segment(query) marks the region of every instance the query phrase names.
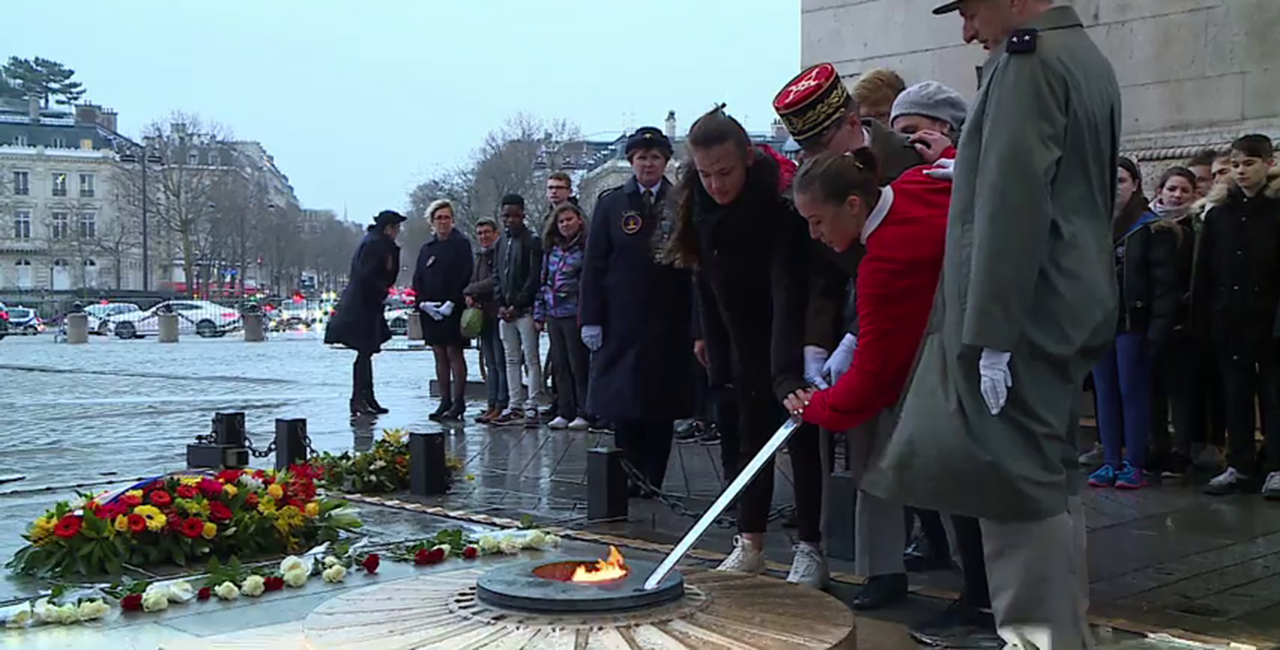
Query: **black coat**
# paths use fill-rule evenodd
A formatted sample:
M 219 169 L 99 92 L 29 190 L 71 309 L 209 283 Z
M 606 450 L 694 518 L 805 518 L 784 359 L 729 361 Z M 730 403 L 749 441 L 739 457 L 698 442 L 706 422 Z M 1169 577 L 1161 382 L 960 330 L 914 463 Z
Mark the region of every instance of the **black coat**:
M 711 362 L 710 374 L 712 386 L 729 382 L 749 400 L 765 399 L 771 390 L 780 400 L 808 383 L 804 379 L 803 352 L 811 244 L 804 221 L 779 193 L 778 166 L 768 155 L 758 154 L 748 172 L 747 183 L 739 197 L 728 206 L 720 206 L 698 184 L 694 204 L 693 222 L 697 243 L 697 301 L 704 339 Z
M 1116 271 L 1120 294 L 1120 307 L 1118 333 L 1139 333 L 1144 335 L 1154 347 L 1168 343 L 1178 322 L 1179 309 L 1185 295 L 1180 280 L 1179 246 L 1185 241 L 1190 243 L 1192 235 L 1174 224 L 1160 221 L 1155 215 L 1148 213 L 1115 244 Z
M 494 268 L 494 300 L 499 308 L 511 307 L 515 308 L 516 316 L 523 316 L 531 313 L 540 284 L 542 260 L 542 252 L 540 240 L 526 227 L 519 235 L 512 235 L 509 231 L 501 236 L 495 245 L 496 253 Z
M 1280 300 L 1280 218 L 1280 177 L 1276 177 L 1263 193 L 1249 199 L 1237 188 L 1232 188 L 1222 200 L 1208 212 L 1197 243 L 1193 297 L 1193 312 L 1198 334 L 1210 341 L 1216 350 L 1236 356 L 1252 355 L 1255 346 L 1277 336 L 1277 304 Z
M 380 351 L 382 344 L 392 337 L 384 316 L 384 302 L 399 273 L 400 267 L 400 248 L 379 230 L 367 233 L 356 251 L 351 264 L 348 283 L 344 289 L 333 316 L 326 327 L 325 344 L 340 344 L 359 352 L 374 353 Z
M 654 242 L 659 223 L 670 224 L 661 211 L 673 188 L 664 179 L 653 208 L 647 207 L 634 177 L 623 185 L 603 192 L 596 203 L 589 232 L 580 293 L 580 324 L 602 326 L 603 346 L 593 354 L 587 411 L 609 420 L 673 420 L 691 415 L 693 389 L 691 320 L 692 280 L 690 272 L 656 261 Z
M 470 242 L 461 232 L 454 230 L 448 239 L 443 240 L 434 237 L 423 245 L 419 252 L 412 282 L 417 302 L 439 302 L 450 301 L 454 303 L 458 313 L 465 307 L 464 291 L 472 279 L 473 260 Z

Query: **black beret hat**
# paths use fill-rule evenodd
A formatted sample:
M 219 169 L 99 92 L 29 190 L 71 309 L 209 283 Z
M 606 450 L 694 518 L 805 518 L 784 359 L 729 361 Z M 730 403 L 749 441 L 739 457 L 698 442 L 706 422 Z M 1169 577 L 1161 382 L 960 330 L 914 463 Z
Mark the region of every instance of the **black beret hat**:
M 384 226 L 394 224 L 398 224 L 406 221 L 406 217 L 395 211 L 391 210 L 383 210 L 375 217 L 374 222 L 376 226 Z

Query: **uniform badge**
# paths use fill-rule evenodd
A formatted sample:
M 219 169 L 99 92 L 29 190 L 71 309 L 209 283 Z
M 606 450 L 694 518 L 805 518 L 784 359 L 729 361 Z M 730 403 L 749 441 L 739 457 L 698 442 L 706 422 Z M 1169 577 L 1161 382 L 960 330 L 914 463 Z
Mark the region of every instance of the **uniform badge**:
M 429 268 L 434 264 L 436 257 L 433 255 L 429 257 L 428 258 L 425 264 L 426 267 Z
M 621 227 L 623 232 L 628 235 L 633 235 L 640 231 L 643 221 L 639 213 L 635 211 L 623 212 L 621 223 Z

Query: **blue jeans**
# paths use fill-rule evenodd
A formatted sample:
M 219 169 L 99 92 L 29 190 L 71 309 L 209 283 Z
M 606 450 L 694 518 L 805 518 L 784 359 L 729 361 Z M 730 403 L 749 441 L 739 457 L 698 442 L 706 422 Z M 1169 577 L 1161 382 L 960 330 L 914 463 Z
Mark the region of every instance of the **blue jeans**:
M 508 407 L 509 399 L 508 383 L 506 369 L 505 353 L 496 319 L 492 322 L 485 322 L 480 337 L 480 349 L 487 373 L 487 398 L 489 407 L 504 410 Z
M 1126 333 L 1117 336 L 1113 346 L 1092 371 L 1097 398 L 1097 420 L 1106 463 L 1119 470 L 1124 449 L 1123 459 L 1140 472 L 1144 469 L 1151 418 L 1151 361 L 1144 334 Z

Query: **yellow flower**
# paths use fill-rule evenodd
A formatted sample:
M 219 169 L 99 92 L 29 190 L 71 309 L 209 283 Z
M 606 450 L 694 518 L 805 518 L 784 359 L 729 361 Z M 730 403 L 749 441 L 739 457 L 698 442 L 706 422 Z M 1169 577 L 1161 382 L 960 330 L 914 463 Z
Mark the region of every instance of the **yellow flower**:
M 276 513 L 276 504 L 274 499 L 268 497 L 260 500 L 258 507 L 259 512 L 265 515 L 270 515 Z
M 273 484 L 267 488 L 267 492 L 270 497 L 277 500 L 281 499 L 283 496 L 283 488 L 278 484 Z
M 318 502 L 313 501 L 307 503 L 305 506 L 305 515 L 309 518 L 314 518 L 320 515 L 320 507 Z
M 133 513 L 143 517 L 146 521 L 148 530 L 155 532 L 162 530 L 167 522 L 167 517 L 153 506 L 143 505 L 134 508 Z
M 287 535 L 290 530 L 302 527 L 305 523 L 302 512 L 295 506 L 286 506 L 279 511 L 275 525 L 282 534 Z
M 127 517 L 123 515 L 118 515 L 114 521 L 114 529 L 121 532 L 125 532 L 129 529 Z
M 136 497 L 140 500 L 142 499 L 144 494 L 142 490 L 131 490 L 124 493 L 127 495 Z
M 207 540 L 211 540 L 217 535 L 217 525 L 211 522 L 206 522 L 203 527 L 202 533 L 202 537 Z
M 201 479 L 198 477 L 184 477 L 179 479 L 181 485 L 189 485 L 193 486 L 198 485 Z
M 404 432 L 398 428 L 393 430 L 388 430 L 384 431 L 384 440 L 391 444 L 397 445 L 402 443 L 404 439 Z
M 224 485 L 223 490 L 229 498 L 235 497 L 238 492 L 238 488 L 234 485 L 229 483 Z
M 39 546 L 51 540 L 55 531 L 56 521 L 50 516 L 46 515 L 35 520 L 30 533 L 31 540 L 34 545 Z

